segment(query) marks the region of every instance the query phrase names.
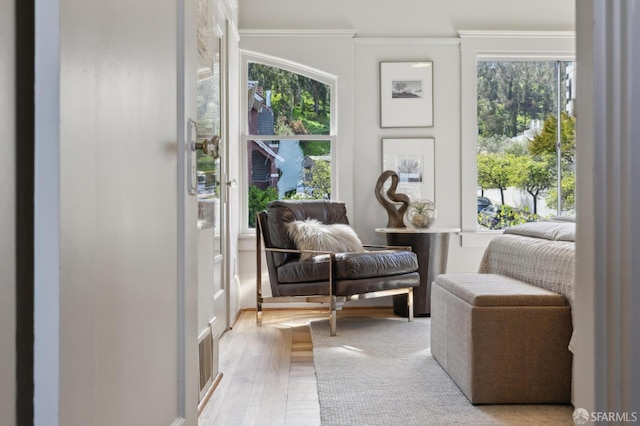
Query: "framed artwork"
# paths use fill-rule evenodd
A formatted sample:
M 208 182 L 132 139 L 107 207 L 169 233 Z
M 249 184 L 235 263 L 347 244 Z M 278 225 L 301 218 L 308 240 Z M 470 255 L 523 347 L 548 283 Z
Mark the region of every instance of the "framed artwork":
M 416 61 L 414 62 L 380 62 L 380 124 L 381 128 L 405 127 L 433 127 L 433 61 Z
M 428 199 L 435 202 L 435 165 L 434 138 L 382 138 L 382 171 L 392 170 L 397 173 L 400 181 L 396 192 L 407 194 L 412 201 L 418 199 Z

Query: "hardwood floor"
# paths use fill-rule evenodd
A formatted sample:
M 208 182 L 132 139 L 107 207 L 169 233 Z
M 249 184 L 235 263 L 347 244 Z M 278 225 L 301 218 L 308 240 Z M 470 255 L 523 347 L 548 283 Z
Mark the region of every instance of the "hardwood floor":
M 303 310 L 284 309 L 264 311 L 262 325 L 255 322 L 255 311 L 246 311 L 241 314 L 233 329 L 225 333 L 220 340 L 220 368 L 223 378 L 199 417 L 199 426 L 224 425 L 285 425 L 290 426 L 320 425 L 319 406 L 310 332 L 308 326 L 310 320 L 328 317 L 328 310 Z M 383 316 L 393 316 L 392 308 L 352 308 L 338 312 L 338 333 L 340 317 L 351 315 Z

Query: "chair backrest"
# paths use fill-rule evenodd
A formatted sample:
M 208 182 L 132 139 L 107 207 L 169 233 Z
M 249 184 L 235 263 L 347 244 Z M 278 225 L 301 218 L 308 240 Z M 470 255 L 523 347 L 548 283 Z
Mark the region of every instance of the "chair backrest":
M 265 246 L 271 248 L 292 249 L 296 248 L 287 231 L 287 226 L 290 222 L 298 220 L 315 219 L 326 224 L 349 224 L 345 204 L 339 201 L 317 200 L 277 200 L 269 203 L 264 216 L 259 217 L 264 240 Z M 273 253 L 273 266 L 278 267 L 293 258 L 299 258 L 298 254 Z M 269 261 L 269 253 L 267 253 L 267 261 Z
M 296 249 L 295 245 L 289 236 L 287 230 L 288 223 L 296 220 L 315 219 L 326 224 L 333 224 L 338 223 L 349 224 L 346 212 L 346 208 L 343 202 L 318 200 L 295 201 L 291 200 L 277 200 L 269 203 L 266 210 L 257 214 L 258 238 L 262 238 L 265 248 Z M 299 258 L 298 254 L 267 251 L 265 255 L 268 269 L 271 291 L 273 296 L 281 296 L 279 288 L 278 273 L 278 267 L 289 261 L 293 261 Z

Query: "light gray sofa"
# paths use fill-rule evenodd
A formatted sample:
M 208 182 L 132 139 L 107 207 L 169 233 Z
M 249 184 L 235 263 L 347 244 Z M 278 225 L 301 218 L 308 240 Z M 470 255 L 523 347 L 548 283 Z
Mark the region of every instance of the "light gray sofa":
M 575 222 L 549 222 L 529 223 L 508 228 L 491 242 L 485 251 L 478 273 L 456 273 L 439 275 L 432 286 L 431 335 L 431 352 L 473 404 L 536 403 L 569 403 L 571 399 L 571 382 L 572 356 L 569 345 L 573 329 L 571 313 L 574 283 Z

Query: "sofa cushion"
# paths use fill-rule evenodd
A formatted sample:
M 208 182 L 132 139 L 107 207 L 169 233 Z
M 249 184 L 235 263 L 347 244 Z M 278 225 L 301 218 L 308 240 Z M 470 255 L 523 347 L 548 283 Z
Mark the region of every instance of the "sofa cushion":
M 311 251 L 327 251 L 336 253 L 341 252 L 363 252 L 365 251 L 360 240 L 354 230 L 348 224 L 324 224 L 315 219 L 309 219 L 302 221 L 297 220 L 289 223 L 287 229 L 288 234 L 292 239 L 297 249 Z M 303 261 L 311 258 L 315 254 L 305 252 L 300 255 L 300 260 Z
M 336 280 L 353 280 L 398 275 L 417 271 L 418 267 L 416 253 L 403 250 L 385 250 L 381 251 L 358 253 L 340 253 L 336 255 Z M 278 267 L 278 281 L 283 284 L 316 281 L 327 281 L 329 277 L 329 255 L 320 255 L 301 262 L 296 260 L 290 261 Z
M 481 307 L 510 306 L 566 306 L 566 300 L 562 295 L 503 275 L 493 274 L 458 273 L 440 274 L 434 281 L 443 288 L 473 306 Z

